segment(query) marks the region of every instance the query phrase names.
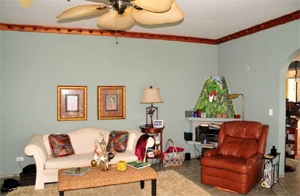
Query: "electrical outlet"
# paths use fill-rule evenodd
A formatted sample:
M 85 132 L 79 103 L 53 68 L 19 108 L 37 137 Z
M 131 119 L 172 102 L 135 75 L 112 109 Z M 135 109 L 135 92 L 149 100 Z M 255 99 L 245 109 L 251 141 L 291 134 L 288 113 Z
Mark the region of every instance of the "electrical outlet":
M 16 160 L 18 162 L 24 161 L 24 157 L 17 157 Z

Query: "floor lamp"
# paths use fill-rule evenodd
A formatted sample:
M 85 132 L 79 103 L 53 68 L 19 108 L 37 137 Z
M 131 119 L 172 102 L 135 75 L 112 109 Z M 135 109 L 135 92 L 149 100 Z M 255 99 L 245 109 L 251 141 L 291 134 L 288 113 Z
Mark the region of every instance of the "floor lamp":
M 230 94 L 226 97 L 229 99 L 234 99 L 240 97 L 238 96 L 242 96 L 242 119 L 244 122 L 245 108 L 245 102 L 244 95 L 242 94 Z

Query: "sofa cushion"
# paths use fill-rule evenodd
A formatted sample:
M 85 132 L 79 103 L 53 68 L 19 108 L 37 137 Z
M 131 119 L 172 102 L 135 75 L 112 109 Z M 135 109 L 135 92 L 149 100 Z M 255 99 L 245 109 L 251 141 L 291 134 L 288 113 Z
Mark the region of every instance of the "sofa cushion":
M 50 157 L 46 162 L 45 165 L 45 169 L 60 169 L 65 168 L 78 167 L 91 166 L 91 164 L 90 163 L 93 158 L 93 153 L 85 153 L 83 154 L 77 154 L 70 156 L 65 157 L 57 158 Z
M 247 158 L 251 157 L 252 155 L 256 154 L 257 150 L 257 142 L 259 142 L 255 139 L 249 139 L 226 136 L 223 142 L 219 148 L 219 154 L 224 155 L 231 155 L 236 157 Z
M 99 142 L 103 138 L 100 138 L 100 132 L 102 132 L 107 139 L 110 132 L 102 129 L 90 128 L 84 128 L 68 133 L 68 135 L 69 135 L 74 149 L 76 153 L 76 154 L 87 153 L 92 153 L 94 150 L 94 146 L 95 140 L 96 138 Z
M 208 157 L 203 157 L 201 160 L 201 165 L 204 166 L 213 168 L 217 168 L 226 170 L 236 172 L 236 173 L 247 174 L 251 171 L 252 167 L 252 165 L 248 165 L 247 163 L 247 159 L 243 158 L 236 157 L 232 156 L 227 156 L 222 155 L 218 156 Z
M 128 162 L 138 160 L 138 157 L 133 153 L 129 151 L 126 151 L 122 153 L 116 153 L 115 157 L 108 163 L 113 164 L 115 164 L 120 161 L 124 161 Z
M 111 131 L 109 135 L 108 145 L 107 146 L 107 150 L 111 149 L 111 145 L 113 145 L 114 150 L 118 152 L 122 152 L 126 151 L 129 135 L 130 134 L 126 131 Z
M 70 155 L 75 154 L 75 153 L 73 149 L 72 144 L 68 135 L 66 134 L 53 134 L 49 135 L 49 141 L 53 157 L 62 157 Z
M 129 137 L 126 150 L 127 152 L 128 150 L 134 153 L 135 153 L 135 147 L 138 135 L 136 134 L 142 133 L 136 130 L 125 130 L 129 133 Z
M 76 154 L 71 156 L 63 157 L 59 158 L 59 159 L 51 157 L 46 161 L 45 165 L 45 169 L 58 169 L 76 167 L 80 167 L 91 166 L 91 160 L 93 160 L 93 153 L 85 153 L 83 154 Z M 137 160 L 137 158 L 133 153 L 126 151 L 123 153 L 116 153 L 115 157 L 108 163 L 112 164 L 116 164 L 119 161 L 124 161 L 128 162 Z

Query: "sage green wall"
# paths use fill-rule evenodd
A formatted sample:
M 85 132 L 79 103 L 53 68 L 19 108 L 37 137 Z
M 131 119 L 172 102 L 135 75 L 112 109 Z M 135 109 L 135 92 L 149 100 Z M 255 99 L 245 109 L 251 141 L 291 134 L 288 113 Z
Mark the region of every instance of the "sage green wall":
M 285 83 L 287 69 L 293 58 L 300 53 L 300 23 L 299 20 L 282 25 L 225 43 L 218 46 L 218 56 L 219 74 L 227 77 L 231 92 L 242 93 L 245 95 L 245 120 L 259 121 L 270 126 L 266 152 L 270 152 L 271 147 L 275 145 L 278 151 L 282 153 L 280 169 L 281 176 L 284 170 L 284 156 L 285 149 L 284 145 L 285 141 Z M 241 113 L 242 100 L 236 100 L 235 105 L 239 113 Z M 273 109 L 273 116 L 269 116 L 269 109 Z
M 160 88 L 164 104 L 157 104 L 159 111 L 159 118 L 164 120 L 166 127 L 164 134 L 164 140 L 171 138 L 180 146 L 193 154 L 193 147 L 185 144 L 182 133 L 188 129 L 188 123 L 184 118 L 184 111 L 193 108 L 197 100 L 206 77 L 212 75 L 224 75 L 227 79 L 231 92 L 244 93 L 246 102 L 246 120 L 254 120 L 270 125 L 267 148 L 267 153 L 274 144 L 280 152 L 284 153 L 285 107 L 285 76 L 288 66 L 293 58 L 300 53 L 300 24 L 299 20 L 216 46 L 187 43 L 151 40 L 119 38 L 119 44 L 115 45 L 115 39 L 110 37 L 83 36 L 0 31 L 1 39 L 0 96 L 1 134 L 1 149 L 0 175 L 15 174 L 21 171 L 15 159 L 18 156 L 25 156 L 24 166 L 34 162 L 33 158 L 26 156 L 23 151 L 25 146 L 34 134 L 53 133 L 67 133 L 73 130 L 84 127 L 96 127 L 106 129 L 138 129 L 139 125 L 145 123 L 145 105 L 139 104 L 142 94 L 142 89 L 151 85 Z M 56 114 L 56 95 L 57 85 L 88 85 L 88 121 L 58 122 Z M 97 121 L 97 97 L 96 90 L 98 85 L 126 85 L 126 97 L 127 115 L 126 120 Z M 241 113 L 241 100 L 234 100 L 238 113 Z M 268 109 L 274 109 L 274 116 L 268 116 Z M 283 163 L 279 173 L 283 175 Z
M 73 130 L 85 127 L 96 127 L 110 130 L 117 129 L 138 129 L 138 126 L 145 123 L 145 107 L 149 105 L 140 104 L 143 89 L 152 85 L 161 89 L 161 96 L 165 103 L 157 104 L 159 108 L 159 119 L 163 119 L 165 124 L 164 140 L 171 138 L 180 146 L 192 152 L 192 146 L 187 146 L 183 139 L 183 132 L 188 129 L 188 124 L 185 120 L 184 111 L 193 108 L 198 98 L 204 81 L 207 76 L 217 75 L 217 46 L 210 45 L 152 40 L 119 38 L 119 44 L 116 46 L 114 37 L 83 36 L 1 31 L 1 38 L 1 108 L 2 113 L 1 124 L 1 175 L 20 173 L 21 169 L 16 161 L 16 157 L 24 155 L 25 159 L 22 165 L 34 163 L 34 159 L 24 154 L 24 148 L 34 134 L 53 133 L 67 133 Z M 88 121 L 57 122 L 57 105 L 56 101 L 57 85 L 86 85 L 88 89 Z M 127 113 L 126 120 L 109 120 L 103 121 L 97 120 L 97 85 L 126 85 L 126 109 Z
M 2 113 L 1 100 L 1 96 L 2 98 L 1 93 L 2 95 L 1 90 L 1 80 L 2 82 L 1 77 L 2 73 L 1 68 L 2 67 L 1 64 L 2 54 L 1 50 L 2 52 L 2 47 L 0 47 L 0 142 L 2 143 L 1 135 L 2 135 L 1 127 L 2 123 L 1 124 L 2 120 L 1 121 L 2 117 Z M 1 166 L 2 165 L 1 161 L 2 157 L 1 159 L 2 155 L 1 157 L 2 151 L 1 152 L 2 147 L 1 149 L 1 143 L 0 146 L 0 172 L 2 167 Z M 0 31 L 0 45 L 1 43 L 1 37 L 2 31 Z

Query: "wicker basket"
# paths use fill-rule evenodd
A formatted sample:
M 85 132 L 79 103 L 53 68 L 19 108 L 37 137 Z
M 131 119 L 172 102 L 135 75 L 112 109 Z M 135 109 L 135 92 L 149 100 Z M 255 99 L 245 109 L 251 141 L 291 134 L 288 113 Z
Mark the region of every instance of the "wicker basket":
M 168 140 L 166 144 L 166 148 L 167 150 L 170 145 L 170 142 L 173 146 L 173 152 L 165 154 L 165 156 L 163 158 L 163 166 L 166 167 L 178 166 L 183 165 L 184 159 L 185 158 L 183 153 L 181 152 L 177 152 L 177 149 L 175 144 L 173 140 L 169 139 Z

